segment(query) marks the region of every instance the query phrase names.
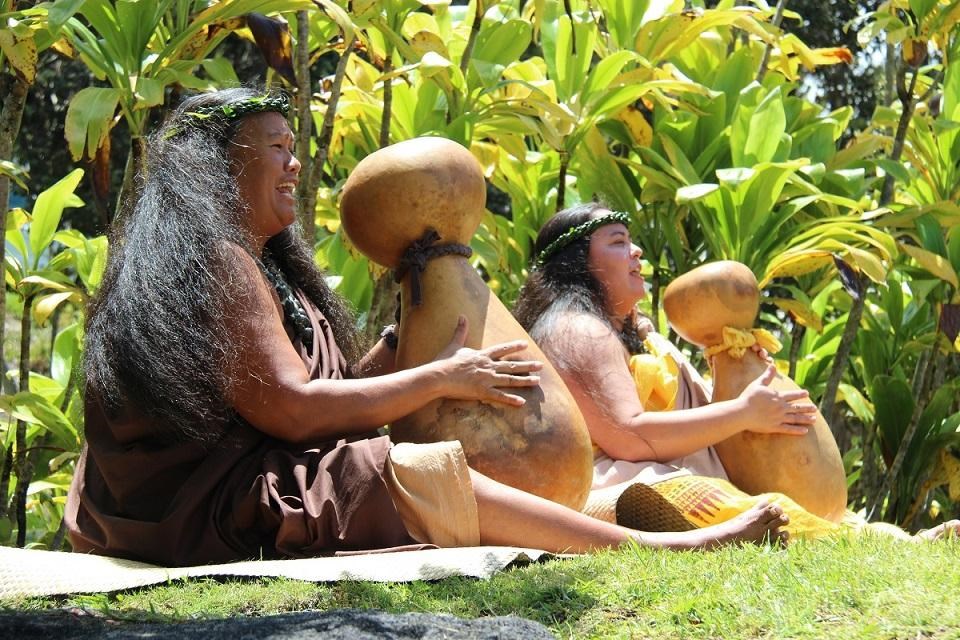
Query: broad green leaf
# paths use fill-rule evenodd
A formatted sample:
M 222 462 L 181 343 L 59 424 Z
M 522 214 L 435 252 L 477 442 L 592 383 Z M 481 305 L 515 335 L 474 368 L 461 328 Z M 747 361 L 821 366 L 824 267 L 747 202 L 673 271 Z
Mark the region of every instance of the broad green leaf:
M 33 83 L 36 76 L 38 57 L 37 44 L 33 37 L 19 39 L 10 28 L 0 29 L 0 50 L 6 58 L 6 61 L 28 85 Z
M 878 257 L 872 253 L 858 248 L 854 246 L 847 245 L 846 249 L 851 259 L 863 273 L 876 283 L 883 283 L 886 279 L 887 273 L 887 269 Z
M 884 455 L 889 463 L 895 455 L 911 418 L 915 404 L 912 392 L 906 381 L 886 375 L 878 375 L 873 380 L 870 391 L 870 396 L 875 405 L 876 421 L 880 429 L 881 441 Z
M 20 392 L 12 396 L 0 396 L 0 407 L 14 418 L 25 422 L 43 427 L 55 435 L 57 444 L 74 448 L 80 445 L 77 429 L 58 408 L 54 406 L 45 398 L 39 394 L 28 392 Z
M 909 0 L 909 5 L 915 16 L 918 22 L 923 22 L 924 19 L 938 3 L 938 0 Z
M 164 103 L 164 83 L 158 79 L 141 76 L 136 82 L 135 101 L 135 110 L 147 109 Z
M 64 386 L 54 379 L 32 371 L 29 374 L 29 387 L 30 391 L 42 397 L 48 402 L 55 404 L 64 391 Z
M 751 166 L 763 162 L 769 162 L 775 159 L 776 152 L 781 143 L 781 138 L 785 132 L 786 121 L 783 104 L 783 97 L 778 87 L 762 96 L 762 92 L 757 85 L 751 85 L 741 93 L 741 99 L 736 106 L 735 117 L 731 130 L 731 150 L 734 166 Z
M 863 423 L 868 424 L 873 423 L 875 414 L 873 405 L 867 399 L 859 389 L 847 383 L 840 383 L 838 390 L 838 400 L 846 403 L 854 413 Z
M 87 0 L 58 0 L 55 2 L 50 3 L 48 10 L 48 26 L 52 32 L 57 32 L 81 7 Z
M 813 310 L 809 304 L 797 299 L 792 299 L 773 297 L 767 300 L 781 309 L 790 313 L 798 323 L 819 333 L 823 332 L 823 325 L 822 320 L 818 314 Z
M 51 377 L 59 383 L 62 387 L 66 387 L 70 376 L 82 353 L 82 329 L 80 323 L 74 323 L 65 327 L 59 332 L 54 340 L 54 346 L 51 361 Z
M 101 281 L 106 265 L 108 253 L 108 238 L 104 236 L 99 236 L 84 242 L 83 246 L 75 248 L 76 264 L 77 272 L 85 286 L 90 293 L 95 292 Z
M 56 308 L 65 302 L 70 301 L 76 304 L 81 304 L 82 298 L 77 290 L 72 291 L 57 292 L 39 296 L 34 302 L 33 311 L 34 320 L 40 326 L 44 326 L 46 321 Z
M 833 255 L 830 251 L 818 250 L 802 250 L 782 253 L 767 265 L 767 270 L 759 285 L 762 290 L 775 278 L 782 278 L 802 276 L 833 264 Z
M 725 187 L 735 190 L 741 185 L 755 177 L 756 172 L 753 168 L 745 167 L 737 167 L 739 168 L 717 169 L 716 173 L 719 183 Z
M 70 101 L 67 111 L 65 123 L 65 134 L 71 155 L 74 160 L 79 160 L 85 156 L 93 157 L 112 127 L 118 104 L 122 94 L 119 89 L 102 87 L 88 87 L 76 93 Z
M 948 260 L 941 256 L 916 246 L 902 243 L 898 247 L 910 256 L 924 269 L 941 279 L 951 284 L 956 290 L 960 285 L 957 274 Z
M 76 206 L 74 192 L 83 175 L 83 170 L 78 168 L 39 195 L 33 210 L 33 219 L 30 226 L 30 246 L 33 254 L 34 268 L 36 268 L 40 255 L 47 247 L 53 238 L 61 219 L 64 206 Z
M 719 185 L 710 183 L 704 183 L 681 187 L 676 190 L 675 202 L 678 204 L 685 204 L 699 200 L 716 191 L 720 188 Z
M 75 288 L 69 277 L 62 273 L 49 270 L 35 272 L 25 277 L 21 281 L 20 285 L 35 285 L 42 291 L 67 291 Z
M 946 252 L 953 267 L 955 272 L 960 273 L 960 227 L 954 226 L 947 231 Z

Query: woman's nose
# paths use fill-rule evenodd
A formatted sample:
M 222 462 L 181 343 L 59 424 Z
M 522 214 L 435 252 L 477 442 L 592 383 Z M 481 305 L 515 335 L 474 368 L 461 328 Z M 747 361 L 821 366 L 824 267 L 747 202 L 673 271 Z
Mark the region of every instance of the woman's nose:
M 643 252 L 642 248 L 635 244 L 631 244 L 632 250 L 630 254 L 635 255 L 639 258 L 643 256 Z
M 291 153 L 289 162 L 288 163 L 289 169 L 298 175 L 302 167 L 301 163 L 297 157 L 297 156 Z

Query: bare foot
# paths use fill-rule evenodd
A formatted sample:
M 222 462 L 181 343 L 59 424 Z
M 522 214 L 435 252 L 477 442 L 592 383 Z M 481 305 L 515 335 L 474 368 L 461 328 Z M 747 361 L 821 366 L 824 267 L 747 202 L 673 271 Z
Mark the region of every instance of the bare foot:
M 762 544 L 768 542 L 780 545 L 785 544 L 788 538 L 788 532 L 779 530 L 789 522 L 789 518 L 779 506 L 762 500 L 752 508 L 725 522 L 700 529 L 681 532 L 664 532 L 660 533 L 638 532 L 638 539 L 641 543 L 675 549 L 713 549 L 722 545 L 742 543 Z
M 955 519 L 943 523 L 933 528 L 920 531 L 912 537 L 913 540 L 920 541 L 929 541 L 960 536 L 960 520 Z

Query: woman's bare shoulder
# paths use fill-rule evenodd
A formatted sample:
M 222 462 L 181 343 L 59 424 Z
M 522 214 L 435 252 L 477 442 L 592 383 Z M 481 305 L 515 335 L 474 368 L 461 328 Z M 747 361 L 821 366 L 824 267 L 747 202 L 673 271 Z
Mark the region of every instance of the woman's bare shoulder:
M 558 357 L 552 358 L 560 368 L 568 370 L 572 373 L 587 371 L 595 367 L 597 362 L 610 362 L 611 358 L 615 359 L 624 357 L 624 348 L 618 336 L 610 325 L 602 319 L 592 314 L 584 312 L 569 312 L 557 317 L 554 321 L 551 334 L 546 340 L 545 351 Z

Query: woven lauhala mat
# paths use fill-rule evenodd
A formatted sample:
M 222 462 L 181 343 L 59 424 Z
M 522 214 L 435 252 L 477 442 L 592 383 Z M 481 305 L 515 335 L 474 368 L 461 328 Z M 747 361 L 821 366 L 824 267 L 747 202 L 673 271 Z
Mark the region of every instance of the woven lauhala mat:
M 114 591 L 165 582 L 181 578 L 207 576 L 283 577 L 314 582 L 330 582 L 344 580 L 389 582 L 405 582 L 417 580 L 433 580 L 454 576 L 466 576 L 486 579 L 511 564 L 533 562 L 550 555 L 543 551 L 523 548 L 485 546 L 481 547 L 433 549 L 334 557 L 265 561 L 247 561 L 224 564 L 173 568 L 93 555 L 0 547 L 0 599 L 5 598 Z

